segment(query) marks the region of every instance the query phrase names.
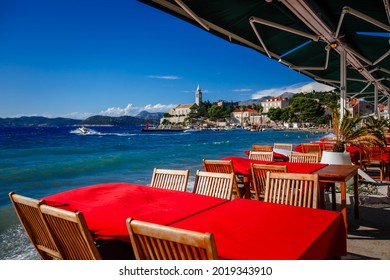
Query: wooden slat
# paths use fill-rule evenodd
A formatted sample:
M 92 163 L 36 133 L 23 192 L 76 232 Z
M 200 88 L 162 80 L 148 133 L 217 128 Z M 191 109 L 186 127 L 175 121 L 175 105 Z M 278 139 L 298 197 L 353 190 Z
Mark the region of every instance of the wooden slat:
M 274 143 L 274 147 L 272 148 L 277 149 L 281 149 L 289 151 L 292 151 L 293 145 L 294 144 L 282 143 Z
M 256 200 L 264 200 L 264 196 L 266 183 L 266 177 L 267 171 L 276 172 L 281 172 L 286 173 L 287 171 L 287 166 L 281 166 L 262 164 L 257 164 L 251 163 L 252 184 L 251 193 L 251 199 Z
M 41 259 L 63 259 L 63 253 L 60 246 L 50 232 L 46 225 L 44 221 L 39 207 L 44 204 L 44 201 L 40 201 L 35 199 L 24 196 L 19 195 L 12 191 L 9 195 L 11 201 L 14 207 L 20 221 L 26 233 L 34 247 L 37 251 Z
M 217 250 L 215 246 L 215 242 L 212 234 L 208 233 L 202 233 L 186 230 L 135 220 L 129 217 L 126 221 L 126 223 L 136 259 L 141 260 L 197 260 L 218 259 Z
M 306 153 L 294 152 L 290 152 L 289 162 L 306 163 L 318 163 L 319 161 L 319 157 L 318 153 Z
M 71 260 L 89 260 L 102 259 L 95 245 L 91 235 L 88 229 L 84 218 L 81 212 L 73 212 L 45 205 L 41 205 L 40 208 L 43 218 L 49 229 L 62 248 L 64 256 L 64 259 Z
M 263 151 L 250 151 L 249 155 L 249 159 L 265 161 L 273 161 L 274 157 L 274 155 L 272 151 L 271 152 Z
M 234 173 L 221 173 L 201 171 L 198 169 L 194 186 L 194 193 L 225 199 L 232 199 L 232 194 L 234 183 Z
M 267 177 L 264 201 L 268 202 L 312 208 L 317 208 L 318 206 L 319 186 L 318 188 L 319 183 L 318 174 L 308 174 L 286 173 L 278 173 L 267 171 Z
M 186 191 L 190 172 L 189 170 L 180 170 L 162 169 L 154 168 L 153 174 L 150 186 L 152 187 L 166 189 L 181 191 Z
M 203 167 L 204 171 L 208 172 L 225 173 L 234 173 L 234 169 L 233 162 L 230 160 L 213 160 L 203 159 Z M 240 179 L 236 174 L 234 177 L 233 194 L 234 198 L 239 198 L 241 197 L 239 189 L 238 184 L 239 183 L 243 184 L 244 183 L 242 179 Z

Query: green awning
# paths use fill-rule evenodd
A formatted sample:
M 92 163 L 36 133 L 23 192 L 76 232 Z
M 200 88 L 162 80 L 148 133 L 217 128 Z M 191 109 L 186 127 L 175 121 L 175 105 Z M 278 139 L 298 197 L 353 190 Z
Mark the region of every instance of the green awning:
M 378 100 L 383 101 L 390 95 L 390 9 L 389 0 L 246 0 L 210 0 L 206 1 L 192 0 L 139 0 L 139 1 L 164 11 L 193 24 L 231 42 L 249 47 L 291 68 L 320 82 L 339 88 L 340 84 L 340 50 L 346 50 L 347 76 L 347 95 L 370 100 L 374 97 L 375 85 L 378 93 Z M 332 48 L 330 43 L 337 43 L 336 47 Z

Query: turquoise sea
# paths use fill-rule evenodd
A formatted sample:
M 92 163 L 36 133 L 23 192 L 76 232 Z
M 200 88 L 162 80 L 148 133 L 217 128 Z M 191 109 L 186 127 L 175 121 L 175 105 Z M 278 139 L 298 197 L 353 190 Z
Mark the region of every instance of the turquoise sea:
M 304 142 L 313 141 L 323 138 L 322 134 L 312 134 L 302 131 L 274 131 L 252 132 L 241 129 L 214 131 L 210 130 L 170 133 L 142 133 L 140 127 L 91 127 L 95 132 L 89 135 L 78 134 L 76 127 L 0 127 L 0 260 L 11 259 L 38 259 L 37 255 L 27 239 L 8 198 L 8 193 L 14 191 L 22 195 L 38 198 L 70 189 L 96 184 L 111 182 L 129 182 L 149 185 L 154 167 L 173 169 L 190 169 L 190 189 L 194 182 L 196 170 L 202 169 L 202 159 L 218 159 L 232 155 L 246 157 L 244 151 L 250 149 L 252 144 L 267 144 L 271 145 L 275 142 L 284 142 L 296 145 Z

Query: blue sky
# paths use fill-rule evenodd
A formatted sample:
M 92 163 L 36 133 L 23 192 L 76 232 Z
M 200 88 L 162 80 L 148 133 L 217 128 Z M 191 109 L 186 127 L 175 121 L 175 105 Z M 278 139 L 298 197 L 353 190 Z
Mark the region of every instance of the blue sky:
M 253 50 L 230 43 L 203 30 L 163 12 L 134 0 L 0 0 L 0 117 L 7 117 L 39 115 L 50 117 L 64 117 L 83 118 L 97 114 L 114 115 L 134 115 L 143 110 L 165 112 L 174 105 L 193 103 L 195 91 L 199 83 L 203 93 L 203 99 L 213 102 L 219 100 L 236 101 L 245 100 L 265 95 L 277 95 L 287 91 L 299 91 L 303 85 L 310 90 L 313 80 L 290 69 Z

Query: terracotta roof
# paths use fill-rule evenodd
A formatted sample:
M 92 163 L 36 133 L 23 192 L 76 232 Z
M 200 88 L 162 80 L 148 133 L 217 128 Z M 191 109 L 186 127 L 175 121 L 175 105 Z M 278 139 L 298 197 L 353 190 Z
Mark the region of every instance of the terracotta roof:
M 257 111 L 253 109 L 247 108 L 246 108 L 242 111 L 246 112 L 250 112 L 257 113 Z M 238 113 L 242 112 L 241 109 L 237 109 L 232 112 L 234 112 Z
M 261 102 L 267 102 L 278 101 L 282 101 L 287 100 L 285 98 L 281 97 L 274 97 L 267 99 Z

